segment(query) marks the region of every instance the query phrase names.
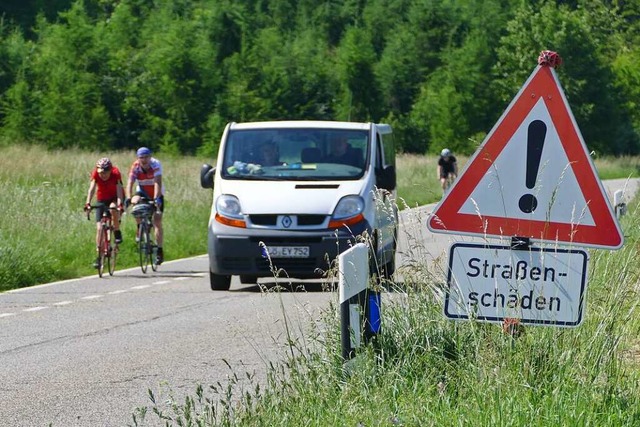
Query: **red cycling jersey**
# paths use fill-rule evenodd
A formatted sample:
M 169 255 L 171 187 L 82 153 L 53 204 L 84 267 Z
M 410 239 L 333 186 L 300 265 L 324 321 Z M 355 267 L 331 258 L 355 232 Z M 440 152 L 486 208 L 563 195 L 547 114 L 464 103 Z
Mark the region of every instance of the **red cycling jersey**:
M 162 176 L 162 166 L 159 160 L 152 157 L 150 160 L 148 169 L 144 170 L 138 160 L 134 161 L 129 172 L 129 178 L 132 182 L 137 180 L 138 184 L 138 189 L 143 191 L 149 198 L 156 198 L 164 193 L 164 188 L 161 188 L 161 194 L 159 195 L 154 195 L 154 186 L 155 176 Z
M 97 194 L 96 196 L 98 201 L 109 201 L 117 199 L 117 188 L 118 184 L 122 184 L 122 179 L 121 174 L 117 167 L 113 166 L 111 170 L 111 174 L 107 180 L 102 179 L 95 168 L 94 169 L 91 174 L 91 179 L 95 181 L 97 185 Z

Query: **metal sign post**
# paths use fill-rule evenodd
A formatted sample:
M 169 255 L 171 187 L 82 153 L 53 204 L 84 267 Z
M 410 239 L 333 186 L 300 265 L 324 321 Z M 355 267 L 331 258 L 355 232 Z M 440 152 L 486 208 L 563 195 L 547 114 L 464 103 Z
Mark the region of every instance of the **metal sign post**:
M 380 312 L 380 293 L 368 288 L 369 276 L 369 249 L 364 243 L 359 243 L 339 255 L 338 259 L 339 277 L 339 292 L 341 323 L 341 338 L 342 356 L 345 361 L 354 357 L 356 349 L 360 347 L 361 343 L 368 340 L 380 332 L 381 319 Z

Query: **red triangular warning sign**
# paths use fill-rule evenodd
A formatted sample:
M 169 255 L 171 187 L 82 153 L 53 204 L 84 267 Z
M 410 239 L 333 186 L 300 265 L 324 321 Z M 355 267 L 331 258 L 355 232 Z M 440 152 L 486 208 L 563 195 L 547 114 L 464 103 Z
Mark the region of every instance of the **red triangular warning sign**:
M 428 222 L 429 230 L 436 232 L 477 235 L 489 237 L 527 237 L 535 240 L 605 248 L 620 248 L 623 243 L 623 237 L 580 132 L 563 92 L 554 69 L 548 66 L 538 66 L 531 75 L 473 156 L 452 188 L 435 209 Z

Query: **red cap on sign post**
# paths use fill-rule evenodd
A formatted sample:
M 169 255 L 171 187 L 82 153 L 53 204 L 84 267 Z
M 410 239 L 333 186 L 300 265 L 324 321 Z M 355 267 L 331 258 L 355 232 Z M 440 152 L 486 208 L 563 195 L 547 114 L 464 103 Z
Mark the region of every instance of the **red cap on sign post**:
M 560 56 L 555 52 L 547 50 L 543 50 L 540 54 L 538 58 L 538 64 L 541 66 L 548 66 L 552 68 L 556 68 L 558 66 L 562 64 L 562 60 Z

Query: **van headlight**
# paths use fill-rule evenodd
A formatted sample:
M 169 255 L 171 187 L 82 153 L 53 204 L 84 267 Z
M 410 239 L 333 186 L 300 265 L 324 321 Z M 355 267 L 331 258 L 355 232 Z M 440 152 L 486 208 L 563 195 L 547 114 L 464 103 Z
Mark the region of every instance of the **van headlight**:
M 351 226 L 364 220 L 364 201 L 361 196 L 351 195 L 342 198 L 338 203 L 335 209 L 329 224 L 329 228 L 332 229 L 339 228 L 345 226 Z
M 215 206 L 216 206 L 216 212 L 215 219 L 222 224 L 235 227 L 246 228 L 246 223 L 242 215 L 242 211 L 239 200 L 235 196 L 229 195 L 222 195 L 217 198 Z

